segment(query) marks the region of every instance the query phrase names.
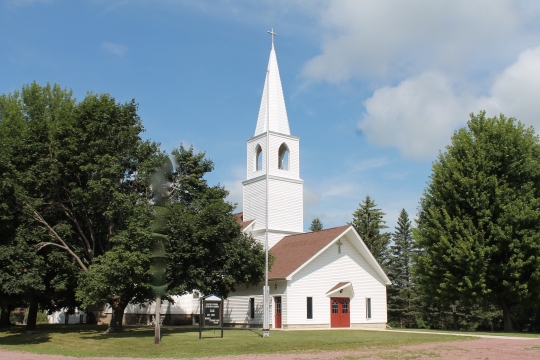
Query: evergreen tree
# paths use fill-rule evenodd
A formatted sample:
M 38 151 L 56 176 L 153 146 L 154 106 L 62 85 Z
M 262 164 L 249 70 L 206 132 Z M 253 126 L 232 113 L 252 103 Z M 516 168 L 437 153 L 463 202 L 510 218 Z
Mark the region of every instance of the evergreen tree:
M 433 164 L 431 177 L 420 203 L 418 227 L 415 237 L 422 252 L 418 257 L 416 271 L 419 283 L 425 293 L 435 301 L 450 304 L 456 301 L 490 303 L 503 309 L 504 331 L 512 331 L 512 308 L 519 305 L 535 305 L 540 295 L 540 141 L 533 128 L 525 128 L 520 122 L 502 115 L 488 119 L 482 111 L 476 116 L 472 114 L 467 127 L 454 132 L 451 143 Z
M 323 229 L 323 224 L 320 220 L 319 218 L 314 218 L 310 226 L 310 231 L 314 232 L 319 231 Z
M 380 209 L 376 209 L 376 205 L 369 195 L 365 198 L 364 202 L 359 204 L 359 208 L 353 213 L 353 219 L 352 224 L 364 242 L 375 258 L 383 268 L 385 267 L 387 262 L 388 248 L 390 241 L 390 234 L 382 231 L 387 228 L 386 223 L 383 219 L 384 214 Z
M 415 250 L 415 244 L 411 228 L 411 223 L 405 209 L 402 209 L 398 219 L 398 223 L 395 231 L 392 237 L 394 244 L 390 247 L 390 251 L 387 272 L 392 284 L 388 289 L 388 310 L 390 319 L 399 323 L 399 327 L 412 327 L 417 310 L 416 309 L 417 298 L 412 278 L 412 269 Z

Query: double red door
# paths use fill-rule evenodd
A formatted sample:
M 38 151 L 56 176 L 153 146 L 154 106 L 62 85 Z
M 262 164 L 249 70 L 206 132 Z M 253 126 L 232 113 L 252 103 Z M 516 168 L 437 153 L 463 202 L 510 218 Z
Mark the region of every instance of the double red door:
M 330 298 L 331 327 L 350 327 L 350 298 Z
M 281 328 L 282 326 L 282 315 L 281 317 L 282 312 L 282 308 L 281 297 L 275 297 L 275 328 Z

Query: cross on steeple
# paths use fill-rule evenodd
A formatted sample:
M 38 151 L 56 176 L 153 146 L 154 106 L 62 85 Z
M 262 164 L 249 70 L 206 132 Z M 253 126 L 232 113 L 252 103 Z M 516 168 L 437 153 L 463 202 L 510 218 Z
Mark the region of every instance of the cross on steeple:
M 343 244 L 340 239 L 336 242 L 336 245 L 338 245 L 338 253 L 341 253 L 341 245 L 343 245 Z
M 268 32 L 272 37 L 272 47 L 274 47 L 274 37 L 278 35 L 274 32 L 273 28 L 269 31 Z

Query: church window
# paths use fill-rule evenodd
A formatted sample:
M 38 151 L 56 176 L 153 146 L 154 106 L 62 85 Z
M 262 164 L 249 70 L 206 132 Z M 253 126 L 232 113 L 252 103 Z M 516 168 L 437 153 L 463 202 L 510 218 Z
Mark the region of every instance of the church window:
M 313 304 L 312 297 L 307 297 L 307 319 L 313 319 Z
M 366 319 L 371 319 L 371 298 L 366 298 Z
M 348 300 L 343 300 L 342 303 L 342 313 L 348 313 Z
M 332 313 L 336 313 L 335 314 L 339 313 L 339 304 L 337 300 L 332 300 Z
M 262 149 L 260 145 L 257 145 L 256 148 L 256 157 L 255 170 L 258 171 L 262 170 Z
M 250 313 L 250 317 L 251 319 L 255 318 L 255 298 L 251 298 L 249 299 Z
M 289 150 L 286 144 L 284 143 L 280 146 L 278 154 L 278 169 L 287 170 L 289 169 Z

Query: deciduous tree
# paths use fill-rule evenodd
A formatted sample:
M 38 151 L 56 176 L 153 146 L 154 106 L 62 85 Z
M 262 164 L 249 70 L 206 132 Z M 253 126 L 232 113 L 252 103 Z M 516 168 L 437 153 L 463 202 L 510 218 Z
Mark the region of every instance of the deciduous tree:
M 172 218 L 169 224 L 169 246 L 167 251 L 168 261 L 167 275 L 169 283 L 168 287 L 170 295 L 180 295 L 196 289 L 205 294 L 214 293 L 225 297 L 241 285 L 249 286 L 258 284 L 263 280 L 265 257 L 262 245 L 251 237 L 241 233 L 240 228 L 233 216 L 234 205 L 224 200 L 229 192 L 219 185 L 209 186 L 204 178 L 205 174 L 213 170 L 213 162 L 206 158 L 204 153 L 195 153 L 192 147 L 186 149 L 182 146 L 171 153 L 177 165 L 173 175 L 173 188 L 171 199 Z
M 477 115 L 472 114 L 467 126 L 455 132 L 451 143 L 433 164 L 430 181 L 421 200 L 418 224 L 417 241 L 422 250 L 417 266 L 418 279 L 425 293 L 441 302 L 468 301 L 485 301 L 499 306 L 503 310 L 504 330 L 512 331 L 511 309 L 518 304 L 534 303 L 540 296 L 540 146 L 538 137 L 532 128 L 527 128 L 517 120 L 503 116 L 489 118 L 482 112 Z

